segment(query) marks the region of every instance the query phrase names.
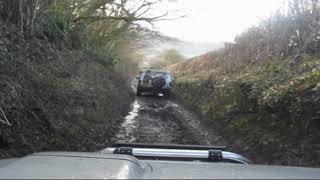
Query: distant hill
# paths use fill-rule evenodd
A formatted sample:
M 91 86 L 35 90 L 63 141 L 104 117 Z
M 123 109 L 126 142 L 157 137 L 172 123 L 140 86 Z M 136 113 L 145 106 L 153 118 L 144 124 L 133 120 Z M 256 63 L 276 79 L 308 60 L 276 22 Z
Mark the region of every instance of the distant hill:
M 215 50 L 223 47 L 224 46 L 224 42 L 215 42 L 217 43 L 211 42 L 199 42 L 183 41 L 175 39 L 169 41 L 156 43 L 155 45 L 145 50 L 144 53 L 149 57 L 153 57 L 158 54 L 162 51 L 166 49 L 177 49 L 181 54 L 187 58 L 191 58 L 192 57 L 201 55 L 207 52 Z

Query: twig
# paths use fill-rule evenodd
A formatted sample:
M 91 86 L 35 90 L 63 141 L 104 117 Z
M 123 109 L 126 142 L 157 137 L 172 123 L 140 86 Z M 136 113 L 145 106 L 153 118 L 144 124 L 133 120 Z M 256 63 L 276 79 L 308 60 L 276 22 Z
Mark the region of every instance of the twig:
M 24 29 L 24 18 L 23 15 L 24 17 L 23 10 L 23 6 L 22 8 L 23 4 L 22 0 L 19 0 L 19 6 L 20 20 L 20 29 L 22 33 Z
M 9 126 L 13 126 L 12 125 L 7 118 L 2 108 L 0 106 L 0 110 L 5 120 L 0 119 L 0 123 L 1 122 Z

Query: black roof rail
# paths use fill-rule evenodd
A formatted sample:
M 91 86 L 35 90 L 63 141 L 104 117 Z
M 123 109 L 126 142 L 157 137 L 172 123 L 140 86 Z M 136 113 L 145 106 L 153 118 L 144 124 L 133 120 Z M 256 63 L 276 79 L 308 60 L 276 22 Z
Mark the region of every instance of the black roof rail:
M 117 143 L 112 146 L 114 147 L 123 147 L 140 148 L 157 148 L 162 149 L 160 148 L 167 149 L 178 149 L 195 150 L 219 150 L 224 151 L 226 148 L 226 146 L 216 146 L 198 145 L 190 145 L 172 144 L 154 144 L 136 143 Z

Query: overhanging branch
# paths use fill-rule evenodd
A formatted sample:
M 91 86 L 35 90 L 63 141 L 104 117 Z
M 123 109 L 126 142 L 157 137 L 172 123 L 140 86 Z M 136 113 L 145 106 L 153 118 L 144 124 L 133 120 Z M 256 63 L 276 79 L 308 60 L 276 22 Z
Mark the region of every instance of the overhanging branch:
M 166 13 L 164 14 L 159 16 L 147 18 L 148 17 L 130 17 L 112 16 L 85 16 L 79 17 L 74 20 L 74 22 L 78 22 L 82 20 L 93 20 L 97 21 L 102 20 L 114 20 L 130 22 L 141 21 L 145 21 L 150 23 L 151 22 L 159 20 L 164 17 L 167 16 L 168 13 Z

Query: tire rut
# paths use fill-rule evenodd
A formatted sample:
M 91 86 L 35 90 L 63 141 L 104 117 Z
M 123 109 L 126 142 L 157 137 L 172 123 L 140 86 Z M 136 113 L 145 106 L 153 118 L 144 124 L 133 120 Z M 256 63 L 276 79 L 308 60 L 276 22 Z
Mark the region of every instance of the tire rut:
M 133 105 L 133 109 L 125 119 L 118 133 L 114 138 L 114 142 L 151 143 L 180 144 L 187 144 L 208 145 L 209 143 L 206 131 L 202 128 L 199 119 L 192 113 L 188 111 L 180 105 L 172 101 L 157 97 L 138 97 Z

